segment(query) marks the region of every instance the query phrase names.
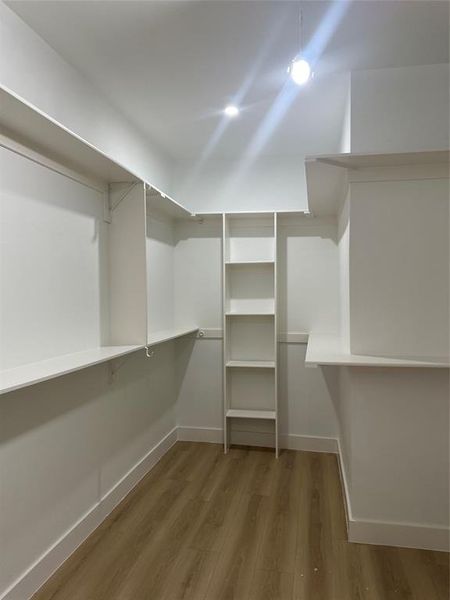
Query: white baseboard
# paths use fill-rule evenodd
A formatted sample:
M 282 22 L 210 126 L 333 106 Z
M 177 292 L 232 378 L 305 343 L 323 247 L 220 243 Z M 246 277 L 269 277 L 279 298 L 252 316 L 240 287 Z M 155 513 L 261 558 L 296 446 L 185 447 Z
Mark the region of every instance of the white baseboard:
M 411 523 L 390 522 L 370 520 L 361 520 L 354 517 L 350 498 L 349 481 L 340 441 L 337 440 L 340 473 L 347 524 L 348 542 L 432 550 L 450 552 L 450 529 L 446 527 L 439 527 L 434 525 Z
M 368 521 L 350 519 L 348 525 L 348 539 L 351 542 L 421 549 L 450 552 L 450 532 L 449 528 L 407 523 Z
M 99 502 L 86 513 L 43 554 L 6 590 L 0 596 L 0 600 L 24 600 L 29 599 L 76 549 L 103 521 L 119 503 L 156 464 L 177 440 L 177 428 L 175 427 L 122 477 L 120 481 L 101 498 Z
M 212 443 L 223 443 L 223 429 L 219 428 L 192 427 L 178 426 L 177 431 L 178 440 L 181 441 L 203 442 Z
M 315 452 L 338 453 L 338 439 L 325 437 L 287 434 L 280 434 L 280 447 L 286 449 L 298 450 Z M 211 443 L 223 443 L 223 429 L 219 428 L 189 427 L 180 426 L 178 429 L 178 440 L 183 441 L 208 442 Z M 250 445 L 264 447 L 273 447 L 273 433 L 248 431 L 233 431 L 231 435 L 232 437 L 232 443 L 237 444 Z

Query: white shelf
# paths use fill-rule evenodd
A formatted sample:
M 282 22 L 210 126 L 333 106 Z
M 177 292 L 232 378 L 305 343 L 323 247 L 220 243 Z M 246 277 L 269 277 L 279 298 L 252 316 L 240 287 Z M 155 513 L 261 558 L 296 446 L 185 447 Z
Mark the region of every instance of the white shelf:
M 41 111 L 6 89 L 0 87 L 0 132 L 29 148 L 90 178 L 110 183 L 117 182 L 138 182 L 143 180 L 135 174 L 110 158 L 94 146 Z M 146 182 L 150 203 L 173 218 L 189 218 L 193 216 L 191 212 L 166 194 L 151 184 Z
M 243 311 L 229 311 L 225 313 L 227 317 L 230 316 L 259 316 L 263 315 L 268 316 L 274 316 L 274 311 L 258 310 L 249 311 L 245 310 L 241 310 Z
M 228 409 L 226 413 L 226 417 L 233 418 L 248 418 L 257 419 L 276 420 L 276 410 L 250 410 L 232 409 Z
M 2 394 L 42 382 L 117 358 L 134 352 L 143 348 L 145 346 L 135 345 L 130 346 L 106 346 L 70 354 L 63 355 L 42 361 L 31 363 L 0 372 L 0 394 Z
M 274 260 L 266 259 L 262 259 L 264 260 L 230 260 L 226 261 L 225 265 L 274 265 Z
M 162 191 L 150 184 L 146 184 L 146 196 L 149 209 L 166 215 L 171 218 L 178 219 L 186 219 L 195 216 L 191 212 Z
M 330 335 L 318 334 L 310 334 L 309 336 L 305 361 L 305 365 L 313 367 L 323 365 L 333 365 L 371 367 L 426 368 L 450 368 L 449 359 L 441 358 L 432 359 L 426 358 L 422 359 L 418 358 L 401 358 L 381 356 L 357 355 L 346 352 L 343 348 L 342 340 L 338 337 Z
M 261 360 L 229 360 L 226 364 L 227 367 L 236 368 L 275 368 L 275 361 Z
M 7 136 L 11 136 L 19 142 L 38 152 L 42 152 L 51 159 L 56 160 L 88 176 L 110 182 L 139 181 L 138 177 L 108 157 L 86 141 L 64 127 L 50 117 L 4 89 L 0 89 L 0 103 L 2 108 L 0 116 L 0 127 Z
M 147 344 L 148 346 L 152 346 L 172 340 L 189 334 L 195 333 L 200 329 L 197 327 L 185 327 L 183 328 L 176 328 L 149 333 Z
M 346 189 L 347 170 L 358 171 L 358 170 L 391 167 L 401 167 L 425 165 L 441 165 L 448 164 L 450 157 L 450 152 L 446 150 L 382 154 L 351 154 L 323 155 L 306 157 L 305 164 L 305 170 L 309 211 L 316 216 L 329 216 L 337 214 L 338 208 Z

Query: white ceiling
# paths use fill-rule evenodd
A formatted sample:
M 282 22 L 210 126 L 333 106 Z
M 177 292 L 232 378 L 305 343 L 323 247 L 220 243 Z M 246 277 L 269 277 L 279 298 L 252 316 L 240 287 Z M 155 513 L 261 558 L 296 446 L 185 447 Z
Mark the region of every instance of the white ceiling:
M 88 78 L 113 104 L 150 137 L 158 142 L 176 159 L 187 159 L 201 156 L 221 122 L 220 110 L 238 94 L 245 109 L 239 118 L 231 122 L 214 147 L 212 156 L 219 158 L 237 157 L 243 153 L 258 132 L 265 129 L 268 115 L 272 115 L 273 133 L 268 132 L 260 149 L 263 154 L 296 154 L 306 147 L 310 153 L 331 150 L 338 142 L 346 96 L 346 73 L 350 70 L 448 62 L 449 32 L 449 3 L 426 0 L 328 1 L 303 1 L 305 47 L 311 49 L 310 40 L 318 39 L 314 81 L 299 90 L 289 107 L 279 113 L 283 118 L 273 119 L 273 105 L 283 89 L 282 99 L 292 91 L 284 86 L 287 65 L 297 51 L 298 2 L 246 0 L 164 1 L 14 1 L 7 4 L 58 52 Z M 342 12 L 340 21 L 329 16 Z M 323 30 L 333 23 L 327 36 Z

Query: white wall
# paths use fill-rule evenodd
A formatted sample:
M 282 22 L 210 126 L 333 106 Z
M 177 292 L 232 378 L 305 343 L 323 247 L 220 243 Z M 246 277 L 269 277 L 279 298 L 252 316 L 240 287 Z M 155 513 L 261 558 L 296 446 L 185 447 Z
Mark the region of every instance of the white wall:
M 449 353 L 449 179 L 417 179 L 405 181 L 374 181 L 351 183 L 350 221 L 351 225 L 350 244 L 350 266 L 351 348 L 354 353 L 409 357 L 446 357 Z
M 443 369 L 380 369 L 346 368 L 341 370 L 340 400 L 337 404 L 340 423 L 341 449 L 346 481 L 349 494 L 350 536 L 355 541 L 369 540 L 376 543 L 440 549 L 448 549 L 449 505 L 449 437 L 448 433 L 449 391 L 448 371 Z
M 111 383 L 108 365 L 101 365 L 1 396 L 0 401 L 0 546 L 3 550 L 0 571 L 0 594 L 18 578 L 56 542 L 91 511 L 96 509 L 120 481 L 175 425 L 174 407 L 175 403 L 173 345 L 160 346 L 152 359 L 146 359 L 144 351 L 131 355 L 116 374 Z M 29 596 L 19 594 L 14 597 L 21 600 Z
M 350 254 L 350 223 L 349 218 L 351 189 L 349 189 L 340 211 L 338 219 L 338 239 L 339 261 L 339 279 L 340 301 L 340 331 L 343 347 L 346 351 L 350 351 L 350 266 L 349 262 Z
M 147 265 L 147 305 L 148 331 L 153 332 L 166 330 L 174 327 L 174 236 L 172 221 L 157 214 L 148 212 L 147 219 L 146 253 Z
M 170 193 L 171 174 L 172 162 L 157 145 L 147 138 L 105 99 L 100 93 L 11 10 L 0 1 L 0 83 L 86 140 L 137 175 Z
M 339 151 L 341 153 L 347 153 L 351 152 L 351 126 L 352 112 L 351 95 L 352 91 L 351 82 L 351 72 L 348 75 L 348 84 L 347 96 L 345 105 L 345 109 L 342 122 L 342 127 L 340 144 Z
M 107 281 L 108 277 L 107 249 L 108 245 L 108 227 L 103 221 L 103 194 L 27 159 L 5 148 L 0 148 L 0 164 L 2 184 L 0 214 L 0 237 L 2 244 L 0 259 L 0 285 L 1 289 L 0 312 L 0 366 L 4 369 L 61 355 L 97 347 L 107 339 L 106 323 L 108 316 Z
M 306 187 L 304 168 L 304 157 L 299 149 L 299 154 L 295 156 L 274 156 L 262 157 L 247 168 L 242 168 L 242 160 L 218 161 L 210 160 L 200 172 L 196 174 L 195 161 L 179 163 L 174 172 L 174 185 L 173 192 L 176 198 L 195 212 L 217 212 L 280 210 L 303 210 L 307 208 Z
M 443 64 L 362 71 L 353 72 L 351 76 L 351 152 L 358 153 L 391 152 L 447 149 L 449 146 L 449 64 Z

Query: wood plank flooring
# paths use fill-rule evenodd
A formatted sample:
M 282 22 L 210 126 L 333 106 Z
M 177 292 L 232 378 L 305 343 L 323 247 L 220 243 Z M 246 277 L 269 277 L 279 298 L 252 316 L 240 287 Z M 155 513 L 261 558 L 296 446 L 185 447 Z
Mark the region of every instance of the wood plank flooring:
M 395 600 L 449 600 L 449 555 L 445 553 L 354 544 L 346 542 L 345 518 L 336 456 L 328 454 L 283 451 L 277 462 L 272 451 L 263 449 L 233 448 L 225 456 L 220 445 L 178 442 L 104 522 L 62 566 L 32 600 Z

